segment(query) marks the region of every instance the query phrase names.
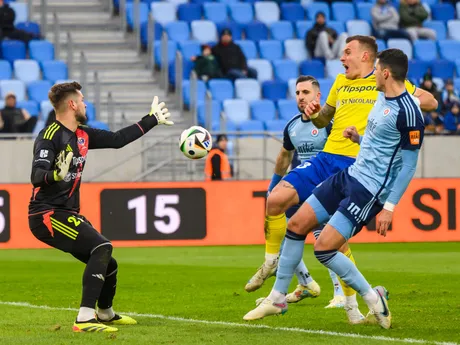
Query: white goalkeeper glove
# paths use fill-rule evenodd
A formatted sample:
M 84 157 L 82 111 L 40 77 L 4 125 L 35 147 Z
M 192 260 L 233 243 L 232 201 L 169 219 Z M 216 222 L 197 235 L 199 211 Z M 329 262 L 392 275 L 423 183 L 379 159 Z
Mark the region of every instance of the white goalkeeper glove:
M 166 103 L 162 102 L 158 104 L 158 100 L 159 101 L 157 96 L 155 96 L 152 102 L 151 106 L 151 110 L 149 114 L 151 116 L 155 116 L 158 122 L 158 124 L 162 124 L 170 126 L 174 124 L 174 122 L 167 119 L 170 117 L 170 113 L 169 113 L 167 108 L 165 108 L 165 104 Z
M 68 172 L 72 161 L 73 156 L 73 152 L 68 152 L 66 156 L 66 151 L 62 150 L 59 154 L 56 160 L 55 167 L 56 165 L 53 175 L 55 181 L 61 181 L 64 179 Z

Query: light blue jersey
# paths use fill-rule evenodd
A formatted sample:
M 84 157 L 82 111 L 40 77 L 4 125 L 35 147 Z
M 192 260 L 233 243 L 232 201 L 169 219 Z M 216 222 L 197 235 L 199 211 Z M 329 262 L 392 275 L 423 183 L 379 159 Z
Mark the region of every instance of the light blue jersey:
M 300 113 L 291 119 L 287 124 L 284 130 L 283 147 L 289 151 L 296 150 L 300 161 L 302 163 L 316 155 L 323 150 L 325 144 L 330 131 L 330 127 L 319 129 L 313 125 L 313 123 L 309 120 L 304 120 Z
M 348 170 L 349 174 L 361 183 L 365 188 L 382 202 L 387 201 L 403 163 L 402 150 L 409 150 L 414 151 L 420 148 L 423 140 L 424 128 L 423 115 L 415 97 L 406 91 L 401 96 L 387 99 L 381 91 L 373 108 L 369 115 L 366 131 L 361 143 L 361 147 L 355 163 Z

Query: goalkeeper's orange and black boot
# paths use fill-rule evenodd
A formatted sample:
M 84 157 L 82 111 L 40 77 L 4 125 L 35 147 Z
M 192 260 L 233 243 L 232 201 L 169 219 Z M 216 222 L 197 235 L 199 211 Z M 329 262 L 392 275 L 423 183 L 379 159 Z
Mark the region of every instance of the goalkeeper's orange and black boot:
M 137 321 L 134 319 L 128 316 L 124 315 L 115 314 L 115 316 L 111 319 L 107 321 L 105 320 L 103 320 L 98 317 L 97 316 L 97 321 L 104 324 L 109 325 L 133 325 L 137 324 Z
M 95 319 L 94 319 L 89 320 L 84 322 L 80 322 L 76 321 L 75 322 L 72 328 L 74 332 L 117 332 L 118 330 L 117 328 L 108 326 L 102 323 Z

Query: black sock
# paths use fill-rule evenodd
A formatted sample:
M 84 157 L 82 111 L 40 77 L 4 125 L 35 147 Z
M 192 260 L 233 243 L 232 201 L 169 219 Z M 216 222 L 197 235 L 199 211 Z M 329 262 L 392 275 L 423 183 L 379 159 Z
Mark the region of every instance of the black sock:
M 96 302 L 99 297 L 104 284 L 108 265 L 110 261 L 112 252 L 112 245 L 108 243 L 97 248 L 92 252 L 83 275 L 83 293 L 81 307 L 85 307 L 95 309 Z
M 118 268 L 117 261 L 112 257 L 108 265 L 104 284 L 101 291 L 98 301 L 98 308 L 103 309 L 107 309 L 112 307 L 113 299 L 116 293 L 117 275 Z

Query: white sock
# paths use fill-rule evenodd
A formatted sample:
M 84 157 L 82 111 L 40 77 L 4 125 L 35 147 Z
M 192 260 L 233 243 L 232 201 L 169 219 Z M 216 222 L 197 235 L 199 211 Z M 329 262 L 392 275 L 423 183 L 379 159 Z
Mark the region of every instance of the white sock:
M 80 307 L 77 319 L 78 322 L 82 322 L 90 320 L 95 318 L 95 309 L 86 307 Z
M 279 256 L 279 253 L 275 254 L 270 254 L 266 253 L 265 256 L 265 262 L 264 264 L 269 267 L 271 267 L 275 266 L 276 263 Z
M 382 303 L 378 303 L 379 301 L 379 297 L 375 291 L 371 288 L 366 292 L 366 293 L 362 295 L 362 297 L 366 303 L 368 305 L 369 309 L 374 310 L 376 306 L 382 308 L 377 308 L 382 310 L 377 310 L 375 311 L 382 312 L 383 312 L 383 305 L 380 304 Z
M 286 299 L 286 295 L 274 289 L 272 289 L 272 290 L 267 298 L 272 301 L 276 303 L 284 303 Z
M 358 305 L 358 303 L 356 297 L 356 293 L 350 296 L 345 296 L 345 305 L 348 306 L 353 307 L 357 307 Z
M 115 314 L 112 307 L 111 307 L 107 309 L 101 309 L 99 308 L 97 312 L 98 317 L 103 320 L 107 321 L 112 319 L 115 315 Z

